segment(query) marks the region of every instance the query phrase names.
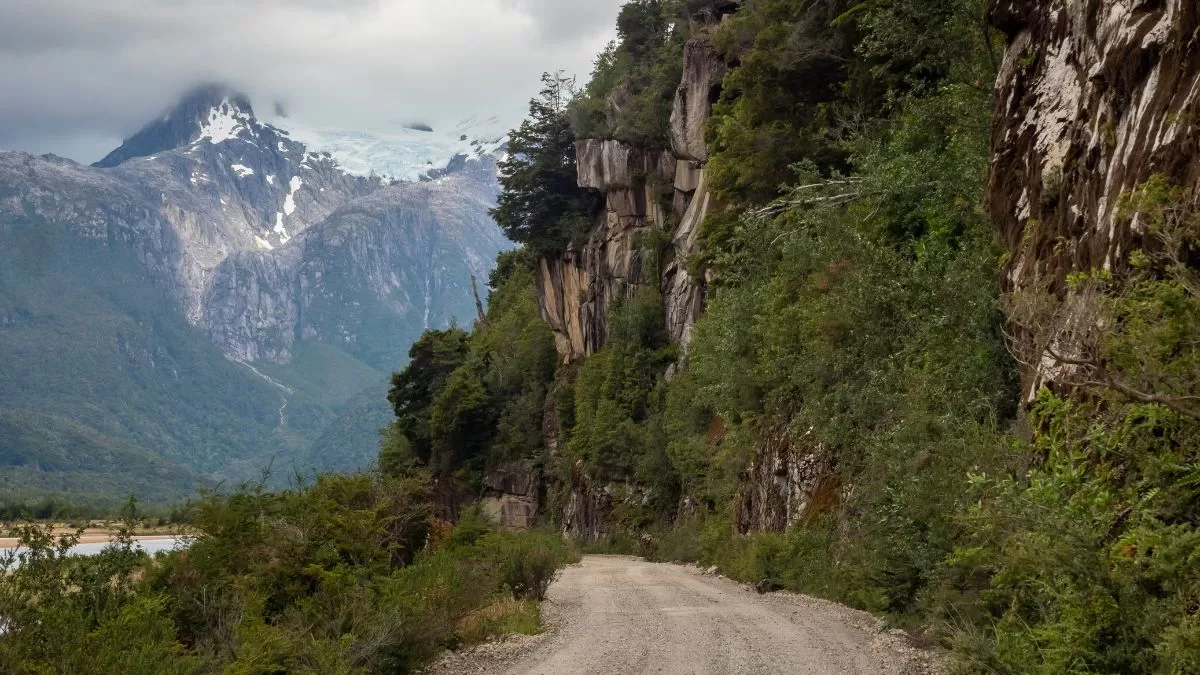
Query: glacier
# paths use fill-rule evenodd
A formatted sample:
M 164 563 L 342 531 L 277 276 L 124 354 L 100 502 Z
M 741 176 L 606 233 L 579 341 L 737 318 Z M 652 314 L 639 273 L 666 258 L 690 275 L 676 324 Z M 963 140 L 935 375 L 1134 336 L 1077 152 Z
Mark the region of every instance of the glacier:
M 429 176 L 430 172 L 445 169 L 454 158 L 461 155 L 470 158 L 498 154 L 506 146 L 508 130 L 496 117 L 483 120 L 472 118 L 462 121 L 449 130 L 424 131 L 408 128 L 387 131 L 353 130 L 314 127 L 288 118 L 273 118 L 266 122 L 292 139 L 304 144 L 309 153 L 316 155 L 328 153 L 342 171 L 355 176 L 375 176 L 385 181 L 415 181 Z

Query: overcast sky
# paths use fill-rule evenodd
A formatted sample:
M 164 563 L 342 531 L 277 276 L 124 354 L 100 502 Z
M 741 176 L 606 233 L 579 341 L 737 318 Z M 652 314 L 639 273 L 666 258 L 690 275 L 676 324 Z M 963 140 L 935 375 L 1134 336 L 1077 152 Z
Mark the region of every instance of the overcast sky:
M 442 127 L 473 115 L 498 115 L 512 126 L 520 121 L 544 71 L 562 69 L 586 81 L 594 56 L 612 37 L 619 0 L 0 0 L 0 149 L 52 152 L 83 162 L 96 161 L 197 82 L 226 81 L 249 94 L 263 114 L 271 101 L 284 100 L 292 116 L 312 125 L 381 129 L 418 121 Z

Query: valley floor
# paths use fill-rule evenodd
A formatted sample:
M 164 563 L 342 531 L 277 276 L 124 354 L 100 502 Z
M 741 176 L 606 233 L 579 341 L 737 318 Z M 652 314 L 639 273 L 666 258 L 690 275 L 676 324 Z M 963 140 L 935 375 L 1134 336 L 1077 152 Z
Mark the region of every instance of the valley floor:
M 628 673 L 777 673 L 810 674 L 929 673 L 933 654 L 913 648 L 903 633 L 880 631 L 880 621 L 871 615 L 818 599 L 787 593 L 760 595 L 725 578 L 706 576 L 693 567 L 650 563 L 629 557 L 585 556 L 581 564 L 566 568 L 552 587 L 542 611 L 549 629 L 543 636 L 517 638 L 509 642 L 483 645 L 465 653 L 450 655 L 431 673 L 503 672 L 512 675 L 563 673 L 623 674 Z

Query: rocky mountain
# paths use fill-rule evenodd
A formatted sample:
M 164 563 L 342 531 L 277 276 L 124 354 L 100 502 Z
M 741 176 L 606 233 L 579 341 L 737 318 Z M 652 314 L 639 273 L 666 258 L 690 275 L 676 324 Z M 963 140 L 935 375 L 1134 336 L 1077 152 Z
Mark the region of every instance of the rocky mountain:
M 419 163 L 422 173 L 407 182 L 349 171 L 332 152 L 314 150 L 279 127 L 257 120 L 247 97 L 220 85 L 197 88 L 91 168 L 57 157 L 0 151 L 0 247 L 7 271 L 0 280 L 0 353 L 23 364 L 21 376 L 0 380 L 0 410 L 53 414 L 104 437 L 110 446 L 130 445 L 170 461 L 174 470 L 202 479 L 246 476 L 270 461 L 313 456 L 311 444 L 362 389 L 378 390 L 390 371 L 403 363 L 408 344 L 426 328 L 470 323 L 475 314 L 470 278 L 486 276 L 498 252 L 510 246 L 488 215 L 497 193 L 495 156 L 502 144 L 457 133 L 451 142 L 395 150 L 405 157 L 453 150 Z M 129 401 L 79 402 L 81 406 L 104 409 L 103 424 L 59 402 L 75 400 L 69 371 L 76 367 L 37 352 L 37 341 L 59 342 L 43 315 L 66 323 L 81 349 L 68 359 L 85 362 L 120 391 L 146 391 L 152 380 L 163 388 L 152 398 L 161 429 L 152 435 L 138 431 L 147 416 L 124 409 Z M 186 387 L 179 367 L 199 365 L 214 379 L 233 381 L 242 392 L 188 391 L 225 408 L 210 421 L 217 428 L 201 432 L 205 420 L 189 421 L 198 436 L 176 428 Z M 362 431 L 357 455 L 325 459 L 323 468 L 359 466 L 374 455 L 374 427 Z M 359 418 L 386 421 L 386 401 L 379 400 L 371 413 L 352 411 Z M 87 310 L 104 314 L 95 321 L 119 327 L 110 336 L 79 313 Z M 160 370 L 182 351 L 191 355 L 163 381 Z M 70 292 L 50 295 L 46 288 L 70 284 Z M 225 432 L 231 429 L 254 430 L 249 438 Z

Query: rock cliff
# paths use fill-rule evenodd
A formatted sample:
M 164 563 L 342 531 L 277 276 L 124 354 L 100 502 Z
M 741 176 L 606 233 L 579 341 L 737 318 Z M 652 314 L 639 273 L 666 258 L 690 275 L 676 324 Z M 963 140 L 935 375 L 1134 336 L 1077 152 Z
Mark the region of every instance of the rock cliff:
M 663 186 L 669 186 L 674 175 L 674 160 L 668 153 L 644 151 L 616 141 L 583 140 L 577 143 L 579 186 L 600 190 L 606 194 L 606 209 L 598 218 L 584 245 L 570 248 L 561 256 L 541 261 L 538 283 L 541 311 L 554 333 L 558 350 L 567 363 L 592 355 L 604 346 L 608 333 L 608 310 L 616 301 L 629 298 L 643 285 L 655 283 L 649 276 L 657 262 L 647 259 L 658 254 L 645 249 L 644 237 L 653 230 L 663 230 L 667 212 L 662 199 Z
M 743 534 L 758 531 L 783 532 L 791 523 L 814 519 L 838 501 L 839 484 L 830 453 L 799 440 L 792 439 L 786 430 L 777 430 L 762 441 L 750 461 L 737 498 L 734 525 L 738 533 Z
M 604 192 L 607 209 L 596 219 L 585 242 L 555 257 L 542 259 L 537 279 L 541 314 L 552 330 L 565 366 L 599 352 L 607 341 L 609 312 L 616 303 L 634 296 L 641 289 L 654 288 L 662 292 L 665 324 L 672 342 L 681 347 L 681 359 L 685 359 L 693 328 L 704 307 L 706 280 L 688 268 L 687 262 L 695 247 L 701 223 L 708 214 L 724 207 L 708 192 L 705 167 L 709 155 L 704 132 L 727 69 L 709 44 L 709 32 L 739 4 L 725 0 L 688 2 L 692 36 L 683 51 L 683 77 L 676 91 L 664 151 L 639 148 L 614 140 L 584 139 L 577 142 L 578 185 Z M 594 476 L 575 466 L 561 519 L 566 532 L 583 539 L 599 539 L 610 533 L 614 504 L 644 502 L 650 495 L 621 476 Z M 556 424 L 545 428 L 547 448 L 558 448 Z
M 535 524 L 540 500 L 540 472 L 529 461 L 513 461 L 494 467 L 483 475 L 484 494 L 479 504 L 485 516 L 504 527 L 518 529 L 528 528 Z
M 684 263 L 693 250 L 701 221 L 718 206 L 706 189 L 704 166 L 709 156 L 704 131 L 727 69 L 709 44 L 709 31 L 737 2 L 696 2 L 691 9 L 694 37 L 685 45 L 683 77 L 675 96 L 668 135 L 669 152 L 633 147 L 615 140 L 583 139 L 577 143 L 578 184 L 605 193 L 607 206 L 582 246 L 569 248 L 562 256 L 542 260 L 538 280 L 542 314 L 554 332 L 559 352 L 567 364 L 597 352 L 606 343 L 608 311 L 615 301 L 631 297 L 639 288 L 656 284 L 664 296 L 665 320 L 672 340 L 686 349 L 691 337 L 691 328 L 704 306 L 705 280 L 689 273 Z M 664 234 L 671 244 L 662 251 L 648 249 L 647 242 L 661 239 L 646 237 L 653 231 Z
M 992 0 L 988 9 L 990 21 L 1006 35 L 1006 48 L 998 80 L 988 201 L 990 213 L 1010 254 L 1004 273 L 1008 291 L 1045 287 L 1062 293 L 1064 280 L 1071 272 L 1119 268 L 1146 234 L 1144 227 L 1121 214 L 1122 197 L 1157 173 L 1196 193 L 1200 178 L 1200 47 L 1195 38 L 1200 25 L 1200 6 L 1190 0 Z M 1046 373 L 1025 372 L 1026 397 L 1048 378 Z

